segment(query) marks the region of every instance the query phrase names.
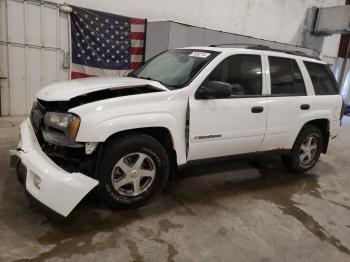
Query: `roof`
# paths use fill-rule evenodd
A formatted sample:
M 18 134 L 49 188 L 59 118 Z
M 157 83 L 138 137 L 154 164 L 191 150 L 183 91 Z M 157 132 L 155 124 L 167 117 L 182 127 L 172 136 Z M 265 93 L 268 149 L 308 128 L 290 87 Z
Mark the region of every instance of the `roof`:
M 262 46 L 250 45 L 252 46 L 242 47 L 218 46 L 197 46 L 178 48 L 181 49 L 196 49 L 201 50 L 214 51 L 224 53 L 231 53 L 236 52 L 240 53 L 245 53 L 253 51 L 253 50 L 259 53 L 263 53 L 269 55 L 291 58 L 295 58 L 298 57 L 304 59 L 302 60 L 318 63 L 325 63 L 320 60 L 320 59 L 316 57 L 312 57 L 306 54 L 285 50 L 281 50 L 269 49 L 268 47 L 264 48 L 259 48 L 264 46 Z

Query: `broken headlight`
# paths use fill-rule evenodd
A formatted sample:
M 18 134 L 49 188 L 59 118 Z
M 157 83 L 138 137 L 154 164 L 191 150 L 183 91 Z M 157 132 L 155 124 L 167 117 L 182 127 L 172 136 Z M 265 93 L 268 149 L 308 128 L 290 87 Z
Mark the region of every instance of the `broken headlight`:
M 47 112 L 44 118 L 44 123 L 47 128 L 49 128 L 48 132 L 53 131 L 50 133 L 56 133 L 54 141 L 50 142 L 56 142 L 59 144 L 68 144 L 74 142 L 77 135 L 80 124 L 80 117 L 74 114 L 69 113 Z M 63 140 L 59 141 L 60 135 Z M 51 140 L 48 136 L 47 139 Z

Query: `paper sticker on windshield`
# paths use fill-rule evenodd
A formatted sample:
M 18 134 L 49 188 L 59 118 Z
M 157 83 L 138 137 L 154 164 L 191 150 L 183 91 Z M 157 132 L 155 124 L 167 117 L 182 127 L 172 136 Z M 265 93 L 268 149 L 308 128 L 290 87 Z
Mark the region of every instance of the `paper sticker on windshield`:
M 203 52 L 196 51 L 192 52 L 189 56 L 193 57 L 206 58 L 210 55 L 210 53 L 204 52 Z

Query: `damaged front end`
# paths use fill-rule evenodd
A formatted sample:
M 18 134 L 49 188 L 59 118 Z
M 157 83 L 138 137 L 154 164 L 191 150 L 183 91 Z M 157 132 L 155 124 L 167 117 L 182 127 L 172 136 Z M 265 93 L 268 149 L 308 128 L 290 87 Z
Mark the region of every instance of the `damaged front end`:
M 164 90 L 148 85 L 140 85 L 116 88 L 106 87 L 101 89 L 83 93 L 81 89 L 70 90 L 77 95 L 67 98 L 65 94 L 59 93 L 59 87 L 56 91 L 58 98 L 61 94 L 62 101 L 52 101 L 49 96 L 55 96 L 48 88 L 40 93 L 32 108 L 29 119 L 22 123 L 20 129 L 20 140 L 17 149 L 10 151 L 12 166 L 17 169 L 18 180 L 23 184 L 28 196 L 45 207 L 63 217 L 67 217 L 75 207 L 92 189 L 98 185 L 97 172 L 99 160 L 102 150 L 102 143 L 75 141 L 80 127 L 80 116 L 71 113 L 70 109 L 101 100 L 117 97 L 164 91 Z M 86 85 L 84 89 L 90 89 Z
M 96 177 L 97 165 L 100 153 L 102 149 L 102 145 L 95 143 L 89 143 L 77 142 L 75 139 L 79 130 L 81 120 L 79 116 L 69 112 L 69 109 L 97 101 L 118 97 L 165 91 L 159 88 L 149 85 L 136 86 L 120 88 L 109 88 L 96 91 L 90 92 L 76 96 L 67 101 L 46 101 L 39 99 L 34 103 L 30 115 L 30 120 L 37 138 L 42 149 L 55 163 L 68 172 L 80 172 L 90 177 Z
M 28 119 L 20 125 L 20 140 L 17 149 L 10 151 L 12 167 L 16 168 L 19 182 L 23 184 L 25 189 L 26 194 L 45 214 L 49 213 L 54 214 L 54 218 L 58 215 L 62 217 L 67 217 L 76 206 L 98 183 L 98 181 L 79 172 L 68 172 L 50 158 L 42 149 L 43 148 L 39 143 L 30 120 Z
M 67 102 L 46 102 L 39 99 L 34 104 L 30 116 L 30 120 L 34 130 L 37 139 L 43 152 L 52 159 L 55 163 L 68 172 L 80 172 L 90 177 L 95 177 L 95 171 L 100 149 L 96 143 L 94 148 L 90 143 L 84 143 L 76 142 L 75 138 L 79 129 L 80 121 L 80 117 L 68 112 L 69 108 L 68 107 Z

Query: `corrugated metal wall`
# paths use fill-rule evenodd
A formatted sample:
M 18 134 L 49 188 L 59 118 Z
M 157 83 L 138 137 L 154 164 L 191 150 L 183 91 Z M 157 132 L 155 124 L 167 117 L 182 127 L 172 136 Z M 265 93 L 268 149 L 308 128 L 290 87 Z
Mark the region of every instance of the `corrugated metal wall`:
M 233 43 L 241 43 L 255 45 L 265 45 L 277 49 L 292 51 L 300 51 L 310 55 L 318 55 L 318 53 L 309 49 L 304 48 L 282 43 L 260 39 L 241 35 L 214 30 L 188 25 L 170 21 L 160 21 L 158 22 L 149 22 L 147 26 L 146 53 L 146 60 L 163 51 L 170 49 L 188 46 L 203 46 Z
M 0 11 L 1 20 L 0 33 L 0 61 L 1 111 L 1 115 L 23 115 L 28 113 L 31 107 L 35 94 L 39 89 L 48 84 L 57 81 L 68 79 L 68 63 L 67 59 L 68 45 L 68 13 L 60 12 L 57 4 L 33 0 L 24 1 L 16 0 L 1 0 Z

